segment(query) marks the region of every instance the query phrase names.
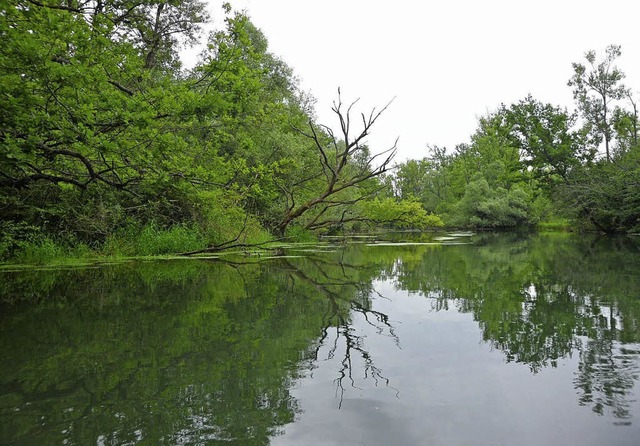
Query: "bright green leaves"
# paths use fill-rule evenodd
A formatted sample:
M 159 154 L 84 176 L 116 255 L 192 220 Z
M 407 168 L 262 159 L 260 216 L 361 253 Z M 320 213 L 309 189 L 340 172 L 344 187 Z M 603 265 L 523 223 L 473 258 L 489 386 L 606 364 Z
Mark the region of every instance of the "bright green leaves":
M 479 120 L 479 128 L 472 137 L 471 144 L 461 144 L 452 155 L 446 155 L 444 150 L 435 148 L 433 158 L 422 162 L 422 183 L 427 187 L 422 194 L 424 203 L 435 203 L 435 210 L 443 214 L 444 220 L 448 225 L 483 227 L 511 227 L 530 223 L 530 196 L 515 191 L 528 187 L 530 175 L 520 157 L 520 151 L 514 138 L 510 135 L 509 128 L 503 124 L 503 115 L 495 114 Z M 400 172 L 405 176 L 410 171 L 401 165 Z
M 181 196 L 178 190 L 181 184 L 201 185 L 230 180 L 231 173 L 217 155 L 217 149 L 201 139 L 193 138 L 193 95 L 179 78 L 178 70 L 166 76 L 150 68 L 146 56 L 151 51 L 158 51 L 162 42 L 147 42 L 151 49 L 132 37 L 137 26 L 143 26 L 149 12 L 162 6 L 165 12 L 153 18 L 162 21 L 188 14 L 193 23 L 171 23 L 168 27 L 176 33 L 166 44 L 174 48 L 180 32 L 188 39 L 200 22 L 197 2 L 156 2 L 129 4 L 108 1 L 84 5 L 82 10 L 40 6 L 27 2 L 6 7 L 0 21 L 0 31 L 8 40 L 0 49 L 0 142 L 2 146 L 0 185 L 4 188 L 3 193 L 24 195 L 20 205 L 4 212 L 2 219 L 18 219 L 28 215 L 40 215 L 30 210 L 47 209 L 47 214 L 57 216 L 50 224 L 55 228 L 73 228 L 89 240 L 101 240 L 124 221 L 109 219 L 109 224 L 79 228 L 75 221 L 100 221 L 99 209 L 106 207 L 136 210 L 129 215 L 119 215 L 129 223 L 131 217 L 171 222 L 187 217 L 190 213 L 168 205 L 172 197 Z M 164 198 L 153 200 L 160 206 L 147 206 L 144 202 L 159 194 Z M 94 207 L 73 206 L 75 202 L 94 201 Z M 147 212 L 152 207 L 166 216 Z M 78 190 L 63 188 L 64 184 L 75 186 Z
M 418 200 L 427 211 L 434 212 L 438 208 L 445 198 L 446 189 L 442 172 L 438 168 L 437 162 L 426 158 L 421 160 L 409 160 L 399 166 L 395 174 L 395 183 L 394 185 L 398 192 L 399 197 L 404 200 Z
M 419 202 L 410 200 L 402 200 L 398 201 L 392 198 L 376 199 L 364 202 L 361 206 L 363 209 L 363 215 L 368 221 L 381 226 L 400 228 L 423 229 L 444 226 L 442 220 L 436 215 L 427 213 Z
M 60 6 L 23 1 L 6 5 L 0 18 L 0 34 L 8 43 L 0 49 L 0 143 L 0 184 L 2 201 L 21 204 L 5 207 L 1 219 L 47 226 L 46 230 L 101 243 L 125 228 L 157 226 L 158 230 L 195 223 L 211 245 L 220 246 L 234 240 L 245 240 L 249 233 L 263 237 L 259 224 L 281 234 L 289 223 L 306 213 L 299 223 L 313 229 L 325 228 L 356 208 L 354 204 L 374 196 L 379 185 L 373 178 L 383 171 L 369 166 L 369 152 L 355 150 L 362 156 L 352 156 L 351 147 L 343 153 L 336 178 L 330 178 L 314 142 L 297 129 L 308 127 L 312 111 L 289 66 L 268 51 L 268 41 L 244 14 L 235 13 L 225 4 L 225 27 L 212 34 L 208 47 L 188 76 L 179 68 L 177 46 L 193 42 L 205 18 L 204 3 L 194 0 L 129 2 L 111 0 Z M 323 149 L 332 139 L 316 126 Z M 322 201 L 323 206 L 305 213 Z
M 120 42 L 105 48 L 104 36 L 97 37 L 83 16 L 66 11 L 33 6 L 13 7 L 6 16 L 15 18 L 14 23 L 7 25 L 12 35 L 11 44 L 2 50 L 3 71 L 1 84 L 3 99 L 20 97 L 18 101 L 8 101 L 11 113 L 7 120 L 3 115 L 0 131 L 11 144 L 21 152 L 36 157 L 32 162 L 26 161 L 18 165 L 16 170 L 2 178 L 2 185 L 28 186 L 32 181 L 45 180 L 74 184 L 84 188 L 93 181 L 103 182 L 116 187 L 124 187 L 135 174 L 132 164 L 124 161 L 123 151 L 128 143 L 135 143 L 139 138 L 137 132 L 128 132 L 129 122 L 135 119 L 143 122 L 149 117 L 151 104 L 142 95 L 137 96 L 119 79 L 111 80 L 108 73 L 125 73 L 135 77 L 136 65 L 126 63 L 136 57 L 129 46 Z

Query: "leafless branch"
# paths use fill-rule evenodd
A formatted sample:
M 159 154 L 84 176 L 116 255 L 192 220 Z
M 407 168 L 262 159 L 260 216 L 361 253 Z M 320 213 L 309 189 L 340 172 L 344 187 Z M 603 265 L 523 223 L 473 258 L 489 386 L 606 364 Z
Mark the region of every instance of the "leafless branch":
M 326 183 L 323 190 L 314 197 L 296 206 L 289 205 L 282 219 L 277 228 L 282 235 L 289 224 L 310 210 L 328 202 L 328 198 L 344 190 L 357 185 L 386 172 L 397 151 L 397 139 L 392 147 L 382 152 L 367 158 L 362 165 L 357 167 L 355 172 L 351 169 L 344 169 L 349 165 L 356 166 L 353 162 L 353 157 L 358 151 L 363 150 L 363 141 L 369 135 L 371 128 L 384 111 L 390 106 L 392 100 L 380 110 L 373 109 L 368 116 L 361 115 L 363 128 L 357 136 L 351 139 L 351 112 L 358 100 L 353 102 L 343 112 L 343 105 L 340 88 L 338 98 L 333 105 L 332 110 L 338 117 L 343 140 L 339 142 L 331 129 L 322 125 L 318 128 L 325 130 L 322 136 L 313 122 L 309 122 L 309 131 L 297 130 L 301 134 L 311 140 L 319 155 L 320 167 L 326 179 Z M 324 139 L 325 135 L 329 137 L 330 143 L 333 147 L 335 152 L 335 160 L 330 157 L 327 152 L 327 144 Z M 382 162 L 377 167 L 373 166 L 381 158 Z M 317 217 L 311 223 L 312 227 L 317 221 Z M 325 214 L 326 206 L 319 214 Z M 285 195 L 291 196 L 292 192 L 288 191 Z

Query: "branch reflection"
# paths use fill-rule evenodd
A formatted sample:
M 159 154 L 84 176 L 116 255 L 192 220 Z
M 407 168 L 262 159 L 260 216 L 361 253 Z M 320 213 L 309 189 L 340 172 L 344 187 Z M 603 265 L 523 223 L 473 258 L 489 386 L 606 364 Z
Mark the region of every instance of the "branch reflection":
M 387 315 L 372 308 L 371 294 L 381 295 L 372 289 L 371 280 L 365 281 L 357 280 L 358 272 L 365 271 L 366 267 L 349 264 L 344 262 L 333 263 L 309 256 L 304 262 L 309 263 L 303 268 L 295 265 L 288 260 L 284 261 L 286 271 L 293 277 L 311 286 L 326 299 L 327 308 L 322 318 L 321 334 L 313 355 L 315 361 L 322 360 L 320 353 L 323 347 L 328 346 L 327 360 L 333 360 L 338 351 L 342 351 L 342 357 L 334 384 L 336 385 L 336 394 L 339 399 L 338 407 L 341 408 L 345 393 L 345 381 L 354 389 L 360 389 L 356 384 L 352 354 L 358 355 L 363 362 L 363 379 L 371 378 L 376 386 L 381 382 L 399 394 L 399 390 L 391 385 L 390 381 L 376 365 L 365 343 L 365 339 L 353 326 L 353 318 L 358 316 L 379 335 L 392 338 L 396 346 L 400 348 L 400 342 Z M 377 273 L 375 269 L 371 272 Z

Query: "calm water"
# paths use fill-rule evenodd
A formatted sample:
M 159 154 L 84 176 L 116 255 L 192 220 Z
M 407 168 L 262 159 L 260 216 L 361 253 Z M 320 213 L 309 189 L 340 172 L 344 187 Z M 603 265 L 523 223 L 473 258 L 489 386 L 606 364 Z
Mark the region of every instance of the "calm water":
M 201 261 L 144 262 L 87 269 L 0 273 L 0 444 L 89 445 L 158 444 L 181 445 L 640 445 L 640 238 L 615 239 L 564 235 L 484 235 L 456 238 L 468 244 L 394 246 L 358 244 L 330 248 L 323 252 L 289 251 L 294 256 L 241 262 Z

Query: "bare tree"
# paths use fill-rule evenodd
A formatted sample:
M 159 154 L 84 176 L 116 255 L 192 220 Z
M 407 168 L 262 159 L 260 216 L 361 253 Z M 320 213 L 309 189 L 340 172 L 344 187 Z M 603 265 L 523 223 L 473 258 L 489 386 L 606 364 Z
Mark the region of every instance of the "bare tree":
M 308 211 L 315 210 L 316 214 L 305 226 L 311 230 L 332 224 L 338 224 L 359 219 L 350 215 L 349 207 L 367 197 L 366 193 L 345 199 L 338 196 L 340 192 L 360 186 L 365 182 L 386 172 L 397 151 L 397 139 L 389 149 L 375 155 L 370 155 L 366 142 L 366 138 L 377 120 L 388 107 L 391 101 L 379 111 L 374 108 L 369 115 L 361 114 L 362 128 L 356 136 L 352 136 L 352 109 L 358 100 L 351 103 L 345 110 L 339 89 L 338 98 L 333 104 L 332 110 L 338 117 L 340 124 L 340 135 L 336 135 L 332 129 L 325 125 L 317 125 L 309 121 L 309 130 L 294 129 L 312 141 L 318 153 L 319 169 L 293 184 L 287 186 L 279 185 L 285 197 L 285 212 L 276 226 L 276 232 L 282 236 L 289 225 Z M 296 196 L 305 184 L 322 179 L 322 186 L 315 195 L 299 204 L 296 200 Z

